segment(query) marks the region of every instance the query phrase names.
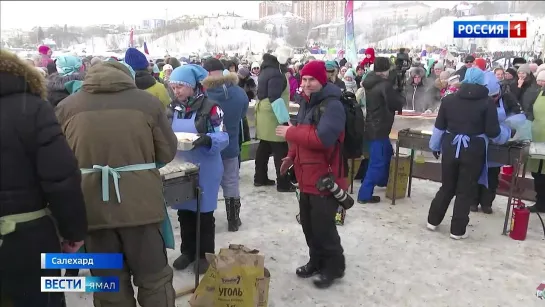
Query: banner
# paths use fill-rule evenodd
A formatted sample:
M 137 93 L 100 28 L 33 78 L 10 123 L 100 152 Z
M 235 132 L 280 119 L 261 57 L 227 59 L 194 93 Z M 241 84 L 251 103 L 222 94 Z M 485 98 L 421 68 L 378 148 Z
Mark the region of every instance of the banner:
M 353 0 L 349 0 L 345 2 L 345 12 L 344 16 L 345 20 L 345 57 L 347 62 L 351 63 L 354 68 L 358 65 L 357 51 L 355 42 L 353 12 L 354 2 Z
M 123 255 L 119 253 L 41 253 L 41 268 L 44 269 L 123 269 Z

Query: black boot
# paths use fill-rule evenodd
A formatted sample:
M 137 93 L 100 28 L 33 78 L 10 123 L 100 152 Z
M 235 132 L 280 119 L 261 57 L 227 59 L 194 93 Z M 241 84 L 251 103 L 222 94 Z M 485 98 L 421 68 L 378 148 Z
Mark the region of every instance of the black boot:
M 195 261 L 195 255 L 193 255 L 181 254 L 173 263 L 173 268 L 177 270 L 182 270 L 186 269 L 189 265 Z
M 178 210 L 178 220 L 180 224 L 181 250 L 181 255 L 175 260 L 173 264 L 173 268 L 177 270 L 182 270 L 186 269 L 189 265 L 195 261 L 196 247 L 196 213 L 191 211 L 185 210 Z
M 238 228 L 239 227 L 243 224 L 241 222 L 240 215 L 241 203 L 240 198 L 234 198 L 235 210 L 235 214 Z
M 344 277 L 344 273 L 330 274 L 324 273 L 320 273 L 313 281 L 314 284 L 317 288 L 322 289 L 329 288 L 334 282 L 337 279 Z
M 314 263 L 310 261 L 308 263 L 296 269 L 296 275 L 299 277 L 304 278 L 308 278 L 313 276 L 319 273 L 319 266 Z
M 238 223 L 236 217 L 236 210 L 234 200 L 234 198 L 226 198 L 225 201 L 226 208 L 226 212 L 228 224 L 228 231 L 233 232 L 239 231 L 238 230 Z
M 197 262 L 199 266 L 198 274 L 201 275 L 205 274 L 207 270 L 208 270 L 210 265 L 208 261 L 204 258 L 202 258 L 195 262 L 194 269 L 196 272 Z

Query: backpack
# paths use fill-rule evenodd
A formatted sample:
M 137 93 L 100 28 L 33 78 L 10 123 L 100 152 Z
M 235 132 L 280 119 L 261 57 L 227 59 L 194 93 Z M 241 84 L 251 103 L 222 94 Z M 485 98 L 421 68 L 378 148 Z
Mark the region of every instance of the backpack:
M 350 92 L 344 91 L 340 100 L 344 108 L 346 117 L 345 130 L 345 136 L 343 144 L 342 153 L 345 158 L 350 159 L 360 158 L 363 153 L 363 147 L 365 124 L 365 119 L 362 108 L 357 101 L 355 94 Z M 327 106 L 328 100 L 324 100 L 315 110 L 314 119 L 317 119 L 313 122 L 318 123 L 319 119 Z

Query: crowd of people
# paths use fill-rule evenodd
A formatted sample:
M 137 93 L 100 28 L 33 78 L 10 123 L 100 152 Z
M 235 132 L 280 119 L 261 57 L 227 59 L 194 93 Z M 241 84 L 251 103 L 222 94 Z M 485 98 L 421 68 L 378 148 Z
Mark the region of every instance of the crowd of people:
M 296 189 L 289 176 L 292 170 L 297 182 L 300 221 L 309 250 L 309 262 L 295 270 L 300 278 L 314 277 L 316 288 L 327 288 L 344 275 L 346 263 L 334 216 L 339 212 L 339 202 L 329 190 L 319 188 L 316 183 L 329 175 L 341 189 L 348 189 L 348 168 L 342 145 L 347 135 L 344 93 L 352 92 L 365 113 L 365 146 L 368 156 L 359 173 L 362 181 L 357 200 L 361 204 L 381 202 L 374 192 L 375 186 L 386 186 L 393 149 L 389 138 L 396 113 L 401 114 L 407 109 L 423 113 L 438 112 L 430 147 L 442 160 L 443 184 L 431 203 L 427 227 L 433 231 L 442 221 L 452 198 L 456 196 L 451 231 L 452 239 L 465 239 L 470 210 L 490 213 L 498 182 L 499 166 L 486 162 L 487 142 L 503 143 L 516 134 L 517 128 L 509 124 L 515 115 L 531 121 L 533 141 L 545 142 L 545 65 L 516 59 L 511 67 L 487 70 L 482 59 L 468 56 L 459 70 L 432 59 L 424 67 L 414 58 L 411 67 L 399 66 L 396 58 L 376 57 L 373 48 L 367 48 L 364 60 L 354 67 L 344 59 L 323 61 L 307 58 L 304 63 L 293 61 L 293 50 L 285 46 L 264 55 L 260 62 L 245 63 L 236 58 L 209 57 L 198 63 L 183 63 L 172 56 L 157 62 L 135 48 L 128 48 L 123 59 L 81 58 L 69 55 L 52 58 L 52 50 L 42 45 L 39 59 L 20 59 L 8 51 L 0 50 L 0 92 L 2 144 L 0 194 L 0 222 L 16 226 L 0 228 L 0 300 L 18 306 L 64 306 L 64 293 L 40 293 L 40 276 L 61 276 L 61 270 L 40 270 L 40 253 L 56 252 L 123 253 L 125 267 L 121 270 L 90 270 L 93 276 L 120 276 L 119 293 L 94 293 L 94 306 L 136 306 L 132 284 L 138 288 L 137 301 L 142 307 L 175 306 L 173 272 L 197 263 L 202 275 L 208 268 L 205 253 L 215 253 L 215 213 L 220 186 L 224 197 L 229 231 L 238 231 L 242 224 L 240 213 L 243 208 L 240 192 L 241 145 L 252 137 L 259 140 L 255 161 L 254 186 L 275 187 L 279 193 L 293 193 Z M 189 162 L 199 166 L 199 184 L 203 191 L 200 213 L 200 242 L 196 242 L 197 202 L 190 200 L 174 205 L 180 225 L 180 255 L 171 266 L 167 259 L 162 222 L 167 218 L 159 169 L 174 160 Z M 530 160 L 537 196 L 532 212 L 545 212 L 545 170 L 542 160 Z M 175 131 L 198 134 L 191 151 L 178 151 Z M 246 116 L 251 100 L 255 100 L 255 136 L 251 136 Z M 276 170 L 276 179 L 268 178 L 268 161 L 272 154 Z M 289 101 L 299 103 L 297 118 L 290 118 Z

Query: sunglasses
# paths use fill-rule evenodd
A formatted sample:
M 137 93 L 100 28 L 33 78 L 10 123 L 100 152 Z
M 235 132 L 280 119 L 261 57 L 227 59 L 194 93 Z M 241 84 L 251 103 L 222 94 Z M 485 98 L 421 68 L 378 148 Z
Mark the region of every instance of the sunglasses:
M 327 70 L 327 73 L 333 73 L 336 71 L 334 70 Z

